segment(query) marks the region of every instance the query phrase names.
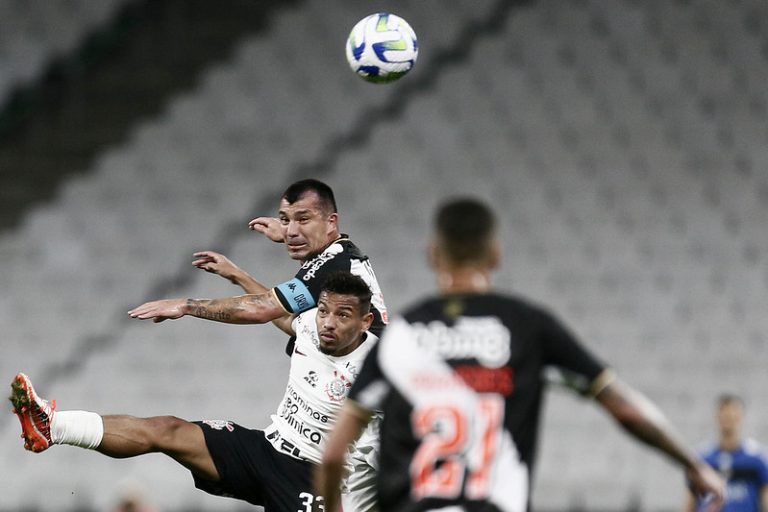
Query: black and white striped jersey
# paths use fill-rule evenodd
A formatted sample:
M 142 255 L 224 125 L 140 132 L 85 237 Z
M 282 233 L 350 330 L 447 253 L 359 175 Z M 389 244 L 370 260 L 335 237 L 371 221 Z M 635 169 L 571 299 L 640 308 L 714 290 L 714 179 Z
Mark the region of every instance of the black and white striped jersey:
M 367 410 L 383 410 L 378 487 L 380 511 L 422 511 L 457 506 L 456 510 L 520 512 L 527 510 L 546 367 L 555 366 L 569 375 L 569 381 L 586 392 L 605 369 L 550 313 L 521 299 L 496 293 L 472 295 L 454 295 L 430 298 L 409 309 L 389 325 L 380 342 L 370 351 L 348 399 Z
M 297 314 L 315 307 L 323 284 L 328 275 L 337 271 L 347 271 L 362 278 L 368 285 L 372 293 L 371 305 L 374 318 L 370 331 L 379 337 L 387 321 L 387 312 L 382 292 L 369 259 L 345 234 L 330 244 L 322 253 L 303 263 L 294 277 L 290 280 L 277 286 L 273 289 L 276 296 L 288 313 Z

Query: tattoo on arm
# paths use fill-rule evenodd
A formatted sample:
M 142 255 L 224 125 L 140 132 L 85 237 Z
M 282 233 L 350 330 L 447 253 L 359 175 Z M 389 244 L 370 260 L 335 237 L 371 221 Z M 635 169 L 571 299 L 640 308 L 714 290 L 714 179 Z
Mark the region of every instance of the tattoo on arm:
M 275 300 L 269 293 L 254 295 L 246 295 L 221 299 L 187 299 L 188 314 L 195 317 L 220 322 L 238 324 L 263 323 L 272 320 L 272 317 L 265 318 L 265 311 L 273 311 L 276 307 Z M 282 310 L 278 310 L 280 314 L 284 314 Z
M 188 299 L 187 304 L 189 312 L 189 315 L 204 319 L 227 322 L 232 318 L 231 312 L 220 307 L 218 308 L 213 304 L 214 300 L 202 300 Z
M 205 300 L 187 299 L 187 305 L 190 315 L 199 318 L 217 321 L 226 322 L 230 321 L 232 317 L 231 309 L 216 303 L 222 301 L 210 300 Z

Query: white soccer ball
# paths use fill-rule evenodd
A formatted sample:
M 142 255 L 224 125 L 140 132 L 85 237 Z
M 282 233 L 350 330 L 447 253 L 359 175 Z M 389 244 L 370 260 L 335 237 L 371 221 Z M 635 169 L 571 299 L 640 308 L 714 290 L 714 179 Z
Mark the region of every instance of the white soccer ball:
M 410 71 L 415 64 L 418 54 L 418 46 L 416 34 L 405 20 L 393 14 L 383 12 L 370 15 L 359 21 L 353 28 L 348 38 L 346 48 L 346 55 L 350 66 L 357 75 L 368 81 L 376 83 L 384 83 L 393 81 L 398 79 Z

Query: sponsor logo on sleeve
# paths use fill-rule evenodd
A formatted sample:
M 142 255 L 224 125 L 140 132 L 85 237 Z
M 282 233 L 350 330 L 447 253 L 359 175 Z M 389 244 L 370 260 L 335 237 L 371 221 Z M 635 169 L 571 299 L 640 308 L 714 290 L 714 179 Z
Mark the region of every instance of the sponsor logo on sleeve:
M 225 429 L 230 432 L 234 432 L 234 425 L 231 421 L 221 420 L 205 420 L 201 423 L 203 423 L 211 428 L 215 430 L 223 430 Z

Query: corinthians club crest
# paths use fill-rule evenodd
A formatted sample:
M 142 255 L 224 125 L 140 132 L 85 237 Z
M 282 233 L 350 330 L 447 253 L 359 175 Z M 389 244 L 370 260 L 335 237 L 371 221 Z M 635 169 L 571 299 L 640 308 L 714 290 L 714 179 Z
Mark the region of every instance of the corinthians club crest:
M 334 369 L 333 375 L 335 377 L 326 385 L 325 390 L 329 398 L 333 401 L 339 402 L 344 400 L 348 392 L 352 385 L 351 381 Z

